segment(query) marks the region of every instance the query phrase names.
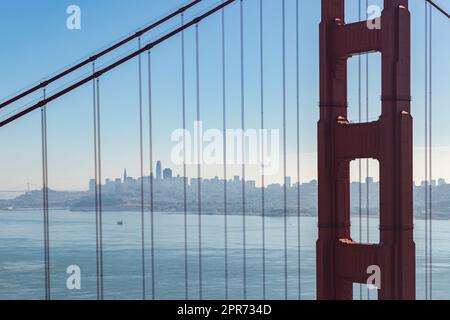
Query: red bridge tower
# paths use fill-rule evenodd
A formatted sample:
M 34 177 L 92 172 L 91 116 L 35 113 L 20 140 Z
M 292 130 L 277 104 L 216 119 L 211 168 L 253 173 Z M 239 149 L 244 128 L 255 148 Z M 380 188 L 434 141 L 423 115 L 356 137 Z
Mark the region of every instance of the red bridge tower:
M 366 283 L 369 276 L 367 270 L 369 266 L 379 266 L 381 273 L 381 287 L 378 291 L 379 299 L 415 299 L 415 245 L 413 241 L 412 146 L 412 117 L 410 113 L 410 16 L 408 9 L 408 0 L 385 0 L 381 20 L 381 29 L 371 29 L 365 21 L 345 25 L 344 14 L 345 0 L 322 0 L 322 21 L 320 27 L 320 120 L 318 126 L 319 229 L 319 238 L 317 242 L 317 293 L 319 299 L 353 299 L 353 283 Z M 378 159 L 380 166 L 380 244 L 354 243 L 350 233 L 350 192 L 349 165 L 352 160 L 363 158 Z M 377 122 L 350 124 L 347 118 L 347 59 L 351 56 L 369 52 L 380 52 L 382 56 L 382 114 Z

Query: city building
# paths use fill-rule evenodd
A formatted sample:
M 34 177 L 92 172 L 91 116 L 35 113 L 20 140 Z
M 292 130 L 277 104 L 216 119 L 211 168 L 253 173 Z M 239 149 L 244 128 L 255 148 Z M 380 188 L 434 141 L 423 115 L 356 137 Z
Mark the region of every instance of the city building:
M 163 179 L 165 180 L 172 179 L 173 173 L 171 169 L 170 168 L 166 168 L 165 170 L 164 168 L 163 175 Z
M 289 188 L 290 188 L 292 184 L 291 181 L 291 177 L 285 177 L 285 185 Z
M 116 178 L 118 179 L 115 179 L 114 184 L 114 189 L 116 193 L 120 193 L 122 190 L 122 182 L 120 178 Z
M 96 184 L 96 180 L 94 179 L 90 179 L 89 182 L 89 192 L 94 193 L 95 191 Z
M 157 161 L 156 166 L 156 180 L 162 180 L 162 165 L 161 161 Z

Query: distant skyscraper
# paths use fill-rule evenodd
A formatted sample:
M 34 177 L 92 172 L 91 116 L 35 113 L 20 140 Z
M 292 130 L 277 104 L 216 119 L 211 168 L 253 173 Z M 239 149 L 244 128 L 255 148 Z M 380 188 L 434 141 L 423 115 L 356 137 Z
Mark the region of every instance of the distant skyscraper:
M 161 180 L 162 178 L 162 166 L 161 161 L 157 161 L 156 168 L 156 180 Z
M 445 179 L 442 178 L 438 180 L 438 185 L 441 186 L 446 185 L 446 183 Z
M 127 180 L 127 172 L 126 168 L 124 169 L 123 182 L 125 183 Z
M 93 193 L 95 192 L 96 184 L 96 180 L 94 179 L 90 179 L 89 182 L 89 190 L 92 194 Z
M 285 180 L 285 185 L 289 188 L 290 188 L 292 184 L 291 181 L 291 177 L 286 177 Z
M 170 168 L 166 168 L 163 172 L 163 176 L 164 180 L 168 179 L 172 179 L 173 173 L 171 169 Z
M 122 191 L 122 182 L 120 178 L 116 178 L 118 179 L 115 179 L 114 186 L 115 192 L 118 193 Z

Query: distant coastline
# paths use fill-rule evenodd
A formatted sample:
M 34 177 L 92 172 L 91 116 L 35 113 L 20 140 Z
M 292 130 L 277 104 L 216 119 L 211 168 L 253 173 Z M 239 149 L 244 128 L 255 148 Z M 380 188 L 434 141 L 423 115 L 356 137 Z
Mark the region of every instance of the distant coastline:
M 101 212 L 106 213 L 128 212 L 128 213 L 141 211 L 141 207 L 136 205 L 137 206 L 115 207 L 103 207 Z M 59 207 L 51 207 L 49 211 L 64 211 L 78 213 L 95 213 L 95 207 L 75 207 L 71 208 Z M 10 208 L 0 207 L 0 212 L 26 212 L 33 211 L 38 212 L 42 211 L 42 207 L 14 207 Z M 437 221 L 444 220 L 450 220 L 450 211 L 446 212 L 433 211 L 433 220 Z M 265 216 L 271 218 L 277 218 L 275 217 L 284 218 L 284 210 L 278 210 L 276 211 L 265 211 Z M 176 210 L 167 211 L 155 210 L 154 214 L 164 214 L 168 215 L 175 214 L 184 214 L 184 211 Z M 224 215 L 223 208 L 222 211 L 218 210 L 214 211 L 206 211 L 202 210 L 202 215 L 206 216 L 219 215 Z M 317 217 L 317 211 L 300 211 L 300 217 Z M 246 211 L 246 215 L 250 217 L 255 217 L 262 216 L 261 211 Z M 416 211 L 414 213 L 414 218 L 420 220 L 425 220 L 425 215 Z M 242 211 L 228 211 L 226 215 L 233 216 L 242 216 Z M 294 217 L 298 216 L 298 211 L 288 211 L 287 216 L 290 217 Z M 375 219 L 379 213 L 372 209 L 368 216 Z M 187 215 L 198 215 L 198 210 L 188 210 Z M 358 211 L 356 210 L 352 210 L 352 217 L 358 217 Z M 147 215 L 150 211 L 150 207 L 144 207 L 145 212 Z M 363 212 L 363 216 L 366 217 L 366 212 Z
M 136 179 L 128 176 L 125 169 L 122 178 L 106 179 L 102 187 L 102 212 L 128 212 L 141 211 L 141 186 L 143 186 L 144 202 L 144 211 L 150 212 L 151 198 L 154 212 L 167 213 L 184 213 L 186 199 L 186 211 L 193 214 L 198 214 L 198 184 L 201 183 L 201 193 L 202 215 L 220 215 L 224 213 L 224 185 L 227 187 L 227 205 L 226 210 L 229 215 L 241 215 L 243 211 L 242 191 L 245 184 L 245 213 L 250 216 L 262 216 L 262 188 L 256 186 L 256 181 L 243 181 L 238 175 L 225 182 L 217 177 L 210 179 L 190 179 L 178 176 L 173 178 L 171 169 L 162 170 L 162 164 L 158 164 L 155 179 L 149 176 Z M 264 187 L 264 215 L 271 217 L 284 216 L 286 206 L 287 216 L 297 216 L 299 207 L 301 216 L 317 217 L 317 189 L 318 185 L 316 180 L 299 184 L 291 182 L 291 177 L 286 177 L 285 184 L 271 184 Z M 444 179 L 413 186 L 414 198 L 414 216 L 419 219 L 425 219 L 425 207 L 424 203 L 426 186 L 431 184 L 433 192 L 433 220 L 445 220 L 450 219 L 450 184 L 446 183 Z M 90 179 L 89 184 L 89 190 L 76 192 L 49 190 L 49 204 L 50 210 L 66 210 L 74 212 L 86 212 L 95 211 L 96 180 Z M 369 177 L 363 183 L 354 182 L 350 183 L 350 206 L 352 215 L 358 216 L 360 211 L 365 216 L 378 216 L 379 192 L 379 183 Z M 42 208 L 42 190 L 33 190 L 8 200 L 0 200 L 0 210 L 7 211 L 38 210 Z M 151 184 L 153 188 L 152 198 L 150 192 Z M 286 205 L 284 201 L 284 194 L 286 190 Z M 365 209 L 367 201 L 369 210 Z

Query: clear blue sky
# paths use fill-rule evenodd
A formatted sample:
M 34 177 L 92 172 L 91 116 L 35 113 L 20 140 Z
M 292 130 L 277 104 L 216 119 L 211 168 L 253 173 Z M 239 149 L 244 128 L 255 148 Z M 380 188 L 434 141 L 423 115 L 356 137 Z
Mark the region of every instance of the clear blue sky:
M 125 2 L 117 0 L 57 0 L 17 0 L 1 2 L 0 23 L 2 34 L 0 97 L 5 97 L 84 57 L 161 16 L 184 3 L 179 0 L 134 0 Z M 91 84 L 49 105 L 48 118 L 50 181 L 51 187 L 62 189 L 85 189 L 89 178 L 93 176 L 92 109 Z M 103 157 L 104 177 L 119 177 L 126 166 L 131 176 L 137 176 L 139 172 L 137 61 L 133 60 L 102 78 L 103 138 Z M 318 26 L 320 19 L 320 0 L 300 0 L 301 56 L 301 85 L 302 181 L 315 178 L 316 122 L 318 118 Z M 170 166 L 171 132 L 181 126 L 180 38 L 176 37 L 153 51 L 154 74 L 155 159 L 162 159 L 164 166 Z M 40 182 L 40 115 L 38 111 L 14 124 L 1 129 L 2 165 L 0 171 L 0 190 Z M 450 158 L 450 134 L 446 126 L 450 116 L 448 102 L 450 98 L 450 65 L 448 58 L 450 51 L 450 23 L 436 12 L 434 16 L 434 50 L 435 154 L 435 175 L 450 178 L 450 170 L 446 160 Z M 202 116 L 206 128 L 221 128 L 220 15 L 215 15 L 201 24 L 201 94 Z M 281 0 L 264 0 L 266 85 L 265 90 L 267 127 L 280 129 L 282 124 L 281 11 Z M 424 0 L 412 0 L 410 5 L 412 14 L 413 110 L 415 121 L 415 180 L 422 177 L 424 59 Z M 259 128 L 259 61 L 258 0 L 245 0 L 246 74 L 247 127 Z M 227 82 L 229 117 L 229 128 L 240 127 L 239 46 L 239 12 L 237 3 L 226 9 L 227 39 Z M 287 6 L 288 54 L 287 58 L 288 80 L 288 147 L 289 159 L 295 158 L 295 0 L 286 0 Z M 194 33 L 191 29 L 186 34 L 188 125 L 192 130 L 195 113 Z M 379 54 L 370 56 L 370 120 L 376 119 L 380 109 L 380 97 Z M 357 57 L 349 60 L 349 92 L 350 118 L 356 121 L 358 104 L 357 87 Z M 80 6 L 82 13 L 82 30 L 71 30 L 66 29 L 67 7 L 73 4 Z M 357 20 L 358 0 L 348 0 L 347 18 L 349 22 Z M 142 40 L 148 41 L 178 24 L 180 20 L 176 19 Z M 205 0 L 205 4 L 188 12 L 189 17 L 217 2 Z M 205 176 L 222 175 L 218 167 L 205 168 Z M 288 174 L 295 177 L 295 163 L 289 161 Z M 258 179 L 258 170 L 249 170 L 249 178 Z M 138 45 L 134 42 L 120 53 L 125 53 Z M 229 174 L 239 173 L 239 168 L 230 168 Z M 450 11 L 450 5 L 441 0 L 443 7 Z M 382 0 L 370 0 L 369 4 L 380 4 Z M 100 63 L 105 63 L 118 56 L 111 56 Z M 189 168 L 190 176 L 195 174 L 194 168 Z M 273 177 L 272 181 L 280 180 L 281 170 L 280 175 Z M 88 67 L 78 75 L 90 71 Z

